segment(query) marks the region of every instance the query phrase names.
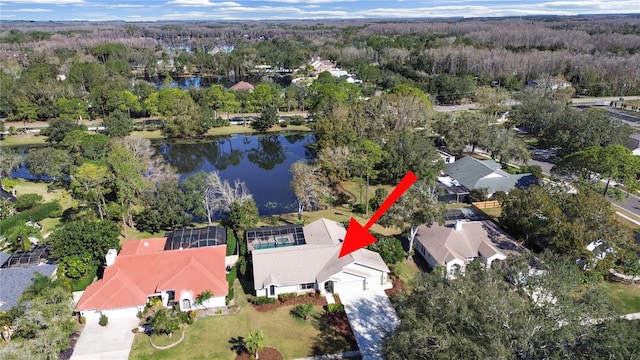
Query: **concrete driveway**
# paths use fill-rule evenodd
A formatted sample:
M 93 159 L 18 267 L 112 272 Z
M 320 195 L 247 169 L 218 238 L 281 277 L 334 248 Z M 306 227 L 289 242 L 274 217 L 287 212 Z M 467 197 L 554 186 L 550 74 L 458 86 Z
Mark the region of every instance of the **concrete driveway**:
M 108 327 L 102 327 L 98 325 L 98 320 L 88 320 L 76 344 L 71 360 L 128 360 L 134 337 L 132 329 L 137 326 L 139 319 L 135 318 L 109 319 Z
M 353 331 L 362 356 L 363 360 L 368 360 L 385 359 L 383 350 L 385 338 L 391 334 L 399 324 L 399 319 L 391 303 L 384 290 L 369 290 L 344 293 L 339 293 L 341 301 L 345 306 L 345 310 Z

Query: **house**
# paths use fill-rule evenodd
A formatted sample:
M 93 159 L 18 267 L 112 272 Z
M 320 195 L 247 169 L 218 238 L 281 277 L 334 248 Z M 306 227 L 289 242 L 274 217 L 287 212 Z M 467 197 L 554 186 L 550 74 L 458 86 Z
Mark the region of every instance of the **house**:
M 490 220 L 472 221 L 457 220 L 443 225 L 433 225 L 429 227 L 422 225 L 418 227 L 415 242 L 416 250 L 432 268 L 439 266 L 444 266 L 449 277 L 454 278 L 457 272 L 464 272 L 465 266 L 475 259 L 479 259 L 489 268 L 495 261 L 500 262 L 505 260 L 509 254 L 520 254 L 524 249 L 501 229 Z
M 240 81 L 229 88 L 229 90 L 239 91 L 243 91 L 252 92 L 254 89 L 254 85 L 244 81 Z
M 37 273 L 43 276 L 52 277 L 56 272 L 58 266 L 47 260 L 49 248 L 45 245 L 37 245 L 32 247 L 29 251 L 21 251 L 11 254 L 0 252 L 0 312 L 8 310 L 18 304 L 19 299 L 25 288 L 33 283 L 34 278 Z
M 626 142 L 626 144 L 627 148 L 631 150 L 633 154 L 633 155 L 640 156 L 640 133 L 637 133 L 630 135 Z
M 224 228 L 211 226 L 203 229 L 183 229 L 168 233 L 166 237 L 125 242 L 119 254 L 113 248 L 105 255 L 106 265 L 103 278 L 88 286 L 77 305 L 77 309 L 86 318 L 99 318 L 102 314 L 113 318 L 132 317 L 142 310 L 150 298 L 160 298 L 164 307 L 179 304 L 180 311 L 202 308 L 224 307 L 228 289 L 225 267 L 226 247 L 226 232 Z M 194 304 L 196 297 L 205 291 L 212 291 L 213 297 L 199 305 Z
M 365 249 L 361 249 L 341 258 L 337 258 L 347 229 L 340 223 L 322 218 L 305 226 L 295 225 L 249 229 L 246 236 L 252 257 L 255 292 L 257 296 L 275 297 L 284 293 L 299 293 L 315 291 L 322 293 L 342 293 L 376 288 L 385 289 L 391 288 L 388 268 L 378 253 Z
M 501 169 L 501 165 L 492 160 L 479 160 L 469 156 L 466 156 L 452 163 L 446 164 L 444 172 L 448 176 L 438 177 L 439 182 L 446 187 L 463 187 L 454 191 L 466 193 L 472 190 L 482 188 L 487 188 L 489 197 L 498 191 L 508 192 L 515 188 L 524 187 L 537 183 L 537 179 L 531 173 L 521 174 L 510 174 Z

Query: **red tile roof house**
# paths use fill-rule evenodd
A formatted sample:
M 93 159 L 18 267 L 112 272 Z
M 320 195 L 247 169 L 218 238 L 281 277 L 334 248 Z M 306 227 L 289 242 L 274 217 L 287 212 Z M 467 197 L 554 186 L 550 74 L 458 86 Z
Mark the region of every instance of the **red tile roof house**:
M 340 223 L 322 218 L 307 225 L 291 225 L 251 229 L 247 230 L 248 247 L 251 252 L 256 296 L 276 297 L 284 293 L 301 293 L 319 290 L 321 294 L 363 291 L 370 289 L 388 289 L 393 286 L 389 278 L 390 271 L 378 253 L 365 249 L 360 249 L 341 258 L 337 258 L 347 229 Z
M 178 302 L 182 311 L 225 306 L 225 297 L 228 293 L 225 264 L 226 245 L 209 246 L 171 250 L 165 250 L 166 237 L 125 242 L 119 255 L 113 248 L 106 255 L 106 268 L 102 279 L 90 285 L 85 291 L 77 305 L 77 310 L 88 319 L 98 319 L 102 313 L 111 318 L 133 317 L 143 309 L 149 298 L 160 296 L 164 305 L 169 306 L 172 301 Z M 207 290 L 213 292 L 213 297 L 200 306 L 194 304 L 195 297 Z
M 229 88 L 229 90 L 241 90 L 251 92 L 254 90 L 254 85 L 244 81 L 240 81 Z

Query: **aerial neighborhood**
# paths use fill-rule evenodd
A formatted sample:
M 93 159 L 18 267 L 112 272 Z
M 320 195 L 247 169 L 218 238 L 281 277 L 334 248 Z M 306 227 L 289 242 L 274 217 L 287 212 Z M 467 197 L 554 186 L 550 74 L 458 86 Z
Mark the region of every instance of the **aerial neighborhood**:
M 7 0 L 0 11 L 0 360 L 45 359 L 265 359 L 638 359 L 640 324 L 640 66 L 640 17 L 615 4 L 607 11 L 588 0 L 576 10 L 559 3 L 557 13 L 466 1 L 471 14 L 405 3 L 309 1 L 231 2 L 149 0 L 117 5 L 92 0 L 27 2 Z

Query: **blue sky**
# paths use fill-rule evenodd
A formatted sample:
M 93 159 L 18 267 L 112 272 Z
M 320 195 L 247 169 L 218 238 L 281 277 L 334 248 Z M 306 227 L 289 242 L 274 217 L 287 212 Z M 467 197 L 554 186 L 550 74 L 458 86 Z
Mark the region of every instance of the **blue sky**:
M 449 17 L 456 16 L 469 17 L 492 16 L 556 15 L 623 13 L 640 13 L 640 0 L 626 0 L 622 1 L 608 0 L 550 0 L 544 1 L 522 0 L 479 0 L 473 1 L 451 0 L 371 0 L 367 1 L 355 0 L 236 0 L 232 1 L 218 0 L 0 0 L 0 20 L 82 20 L 99 21 L 114 20 L 137 21 L 170 20 L 215 20 L 288 19 L 355 18 Z

